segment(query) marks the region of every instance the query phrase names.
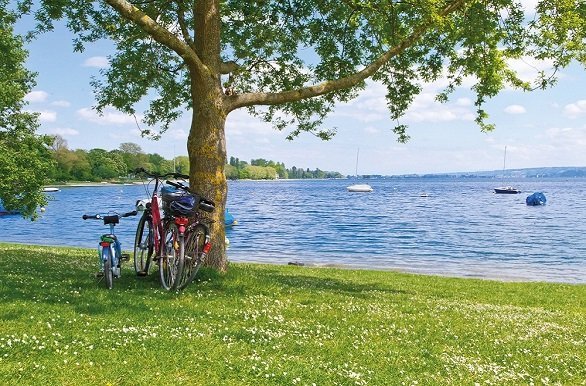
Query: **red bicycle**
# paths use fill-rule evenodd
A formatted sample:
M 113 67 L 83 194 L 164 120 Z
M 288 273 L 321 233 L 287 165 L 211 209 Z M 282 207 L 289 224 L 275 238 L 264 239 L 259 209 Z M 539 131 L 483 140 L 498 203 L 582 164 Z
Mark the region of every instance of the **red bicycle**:
M 201 220 L 197 210 L 213 211 L 215 207 L 214 203 L 192 192 L 185 185 L 170 181 L 162 181 L 168 177 L 185 180 L 189 177 L 178 173 L 169 173 L 161 175 L 149 172 L 141 168 L 135 172 L 149 176 L 154 184 L 151 196 L 150 202 L 137 201 L 137 209 L 144 211 L 138 223 L 134 247 L 134 262 L 137 275 L 147 276 L 152 260 L 158 261 L 161 286 L 167 290 L 175 289 L 180 290 L 186 287 L 194 278 L 203 260 L 211 248 L 209 229 Z M 163 217 L 160 213 L 163 208 Z

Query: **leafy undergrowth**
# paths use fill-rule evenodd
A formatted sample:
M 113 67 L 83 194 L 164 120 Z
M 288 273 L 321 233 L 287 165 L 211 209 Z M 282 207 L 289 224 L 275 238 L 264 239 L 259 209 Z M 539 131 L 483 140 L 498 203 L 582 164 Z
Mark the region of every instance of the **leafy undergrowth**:
M 93 277 L 97 260 L 96 250 L 0 244 L 0 384 L 7 385 L 395 385 L 586 384 L 586 286 L 545 283 L 514 283 L 405 274 L 392 272 L 269 265 L 231 264 L 225 276 L 207 269 L 201 272 L 198 280 L 180 294 L 160 290 L 156 270 L 147 278 L 136 278 L 128 262 L 110 292 Z

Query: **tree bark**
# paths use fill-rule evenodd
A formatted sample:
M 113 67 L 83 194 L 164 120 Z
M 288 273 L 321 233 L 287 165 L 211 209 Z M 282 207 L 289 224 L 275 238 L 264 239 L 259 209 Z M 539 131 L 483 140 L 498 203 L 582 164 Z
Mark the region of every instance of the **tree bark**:
M 190 163 L 190 186 L 201 195 L 214 201 L 216 205 L 216 209 L 210 216 L 213 221 L 210 225 L 213 247 L 204 264 L 223 272 L 227 269 L 226 247 L 225 242 L 224 212 L 226 204 L 227 186 L 224 170 L 227 155 L 224 129 L 226 120 L 222 110 L 218 108 L 218 98 L 208 98 L 194 106 L 192 122 L 188 142 L 188 151 Z
M 225 99 L 221 85 L 220 32 L 221 26 L 219 8 L 219 0 L 196 1 L 194 11 L 195 19 L 194 23 L 195 31 L 195 37 L 194 44 L 196 57 L 200 58 L 203 65 L 207 70 L 202 72 L 197 63 L 190 67 L 191 93 L 193 107 L 191 127 L 188 139 L 188 151 L 190 163 L 190 184 L 195 191 L 212 200 L 216 203 L 216 208 L 211 216 L 213 221 L 210 225 L 213 247 L 204 264 L 223 272 L 227 270 L 224 217 L 227 193 L 227 185 L 224 170 L 227 159 L 225 135 L 226 110 L 224 105 Z

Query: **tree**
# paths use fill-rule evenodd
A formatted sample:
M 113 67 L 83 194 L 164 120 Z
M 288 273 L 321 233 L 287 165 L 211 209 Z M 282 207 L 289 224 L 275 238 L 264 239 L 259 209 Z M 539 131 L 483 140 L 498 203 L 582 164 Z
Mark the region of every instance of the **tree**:
M 52 143 L 50 147 L 52 151 L 59 151 L 63 149 L 67 149 L 68 147 L 67 141 L 60 135 L 53 135 L 51 136 L 52 140 Z
M 46 183 L 52 167 L 51 158 L 48 151 L 48 147 L 51 143 L 51 137 L 36 135 L 36 130 L 39 126 L 37 114 L 29 113 L 23 110 L 25 105 L 24 98 L 27 93 L 31 91 L 35 84 L 35 74 L 26 70 L 23 65 L 27 57 L 27 53 L 23 48 L 23 42 L 21 38 L 14 35 L 13 26 L 16 17 L 5 9 L 7 5 L 6 0 L 0 0 L 0 51 L 3 55 L 0 64 L 0 199 L 7 210 L 19 210 L 24 217 L 37 218 L 36 210 L 38 206 L 46 205 L 46 198 L 42 191 L 42 186 Z
M 91 168 L 93 177 L 99 179 L 111 179 L 126 174 L 126 165 L 119 151 L 111 151 L 109 152 L 103 149 L 95 148 L 90 150 L 88 154 L 88 158 Z
M 386 96 L 391 118 L 395 122 L 404 114 L 423 83 L 447 76 L 450 85 L 438 97 L 442 102 L 466 77 L 474 80 L 473 90 L 476 94 L 477 122 L 482 130 L 492 130 L 482 105 L 507 85 L 529 90 L 532 85 L 521 81 L 506 61 L 528 55 L 541 59 L 552 59 L 554 71 L 576 59 L 585 62 L 586 8 L 582 0 L 539 0 L 533 20 L 525 20 L 521 3 L 513 0 L 480 1 L 476 0 L 413 1 L 371 0 L 296 0 L 287 2 L 274 0 L 208 0 L 144 1 L 110 0 L 91 2 L 42 0 L 36 16 L 41 23 L 37 31 L 51 30 L 51 19 L 69 18 L 68 26 L 77 34 L 74 49 L 81 50 L 84 44 L 108 37 L 116 43 L 116 53 L 111 56 L 111 66 L 93 81 L 99 111 L 110 105 L 132 116 L 142 98 L 151 98 L 143 122 L 143 133 L 157 137 L 184 111 L 191 111 L 191 125 L 187 142 L 192 187 L 217 202 L 213 228 L 214 248 L 207 263 L 222 270 L 226 268 L 223 217 L 227 191 L 224 167 L 226 158 L 225 123 L 229 114 L 236 109 L 245 108 L 281 130 L 288 129 L 290 140 L 305 131 L 326 139 L 336 131 L 323 127 L 322 122 L 337 101 L 347 101 L 356 96 L 368 79 L 383 83 L 388 91 Z M 546 87 L 556 80 L 548 74 L 540 74 L 535 87 Z M 406 126 L 398 122 L 393 129 L 400 141 L 407 141 Z M 22 11 L 30 11 L 35 0 L 21 0 Z
M 174 162 L 175 171 L 179 173 L 186 174 L 188 175 L 190 172 L 190 165 L 189 158 L 185 156 L 176 156 Z
M 86 150 L 78 149 L 72 152 L 71 167 L 71 175 L 74 180 L 83 181 L 88 181 L 94 179 L 90 162 L 89 158 L 89 154 Z
M 129 142 L 120 143 L 119 150 L 126 166 L 127 173 L 136 169 L 147 161 L 147 157 L 142 150 L 142 148 L 137 144 Z

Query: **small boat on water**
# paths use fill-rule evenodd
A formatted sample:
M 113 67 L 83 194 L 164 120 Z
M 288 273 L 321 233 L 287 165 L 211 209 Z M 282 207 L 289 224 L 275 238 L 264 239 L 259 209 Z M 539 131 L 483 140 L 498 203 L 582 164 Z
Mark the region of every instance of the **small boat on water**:
M 350 192 L 371 192 L 374 190 L 373 189 L 370 185 L 366 184 L 355 184 L 347 187 L 347 190 Z
M 493 190 L 497 194 L 516 194 L 521 193 L 521 190 L 515 188 L 511 186 L 501 186 L 503 187 L 498 187 Z M 504 150 L 503 171 L 503 177 L 505 176 L 506 164 L 506 153 L 507 149 L 506 145 Z
M 354 184 L 349 186 L 348 185 L 347 190 L 350 192 L 371 192 L 374 190 L 373 189 L 370 185 L 366 184 Z M 356 163 L 356 177 L 358 177 L 358 166 L 359 152 L 359 148 L 357 152 Z
M 18 214 L 21 213 L 17 210 L 10 211 L 5 208 L 1 200 L 0 201 L 0 216 L 5 215 L 11 215 Z
M 60 191 L 60 189 L 56 187 L 44 187 L 43 190 L 43 192 L 56 192 Z
M 494 192 L 498 194 L 516 194 L 521 193 L 521 190 L 515 188 L 511 186 L 506 186 L 502 187 L 494 188 Z

